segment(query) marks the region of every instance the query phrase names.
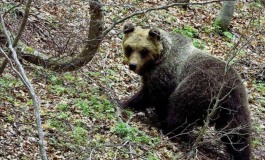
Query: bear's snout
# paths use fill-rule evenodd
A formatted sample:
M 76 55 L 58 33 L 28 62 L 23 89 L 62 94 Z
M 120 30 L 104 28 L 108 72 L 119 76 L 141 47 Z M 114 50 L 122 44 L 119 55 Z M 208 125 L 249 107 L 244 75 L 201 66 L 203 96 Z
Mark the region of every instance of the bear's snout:
M 137 66 L 137 64 L 131 63 L 130 65 L 129 63 L 129 68 L 130 70 L 135 71 L 135 70 Z

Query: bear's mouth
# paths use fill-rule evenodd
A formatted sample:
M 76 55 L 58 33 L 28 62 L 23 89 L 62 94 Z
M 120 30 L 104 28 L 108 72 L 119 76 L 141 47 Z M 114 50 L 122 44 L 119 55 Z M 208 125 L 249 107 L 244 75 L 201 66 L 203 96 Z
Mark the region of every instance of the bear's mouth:
M 139 75 L 141 75 L 142 71 L 143 72 L 141 68 L 141 67 L 138 66 L 133 64 L 128 64 L 129 70 L 134 72 L 135 73 Z
M 146 63 L 142 66 L 138 67 L 137 66 L 135 70 L 132 70 L 132 71 L 141 76 L 145 74 L 146 73 L 150 72 L 154 67 L 155 63 L 152 61 L 150 61 Z
M 141 75 L 140 72 L 141 74 L 141 69 L 137 67 L 136 68 L 132 68 L 129 64 L 129 70 L 130 70 L 139 75 Z

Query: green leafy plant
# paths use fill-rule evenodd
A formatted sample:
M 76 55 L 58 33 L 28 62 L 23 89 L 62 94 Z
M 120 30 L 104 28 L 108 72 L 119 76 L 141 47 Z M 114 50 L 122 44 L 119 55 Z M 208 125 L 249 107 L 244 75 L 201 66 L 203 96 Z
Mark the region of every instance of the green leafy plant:
M 63 129 L 63 125 L 59 120 L 55 119 L 50 119 L 49 121 L 48 119 L 48 124 L 49 126 L 48 127 L 52 129 L 57 129 L 55 130 L 62 131 Z
M 212 28 L 212 27 L 205 26 L 203 29 L 204 32 L 207 33 L 211 33 L 213 29 Z
M 8 114 L 7 119 L 9 122 L 13 122 L 14 120 L 14 116 L 10 115 L 9 116 Z
M 186 25 L 182 28 L 184 29 L 177 28 L 173 29 L 173 32 L 182 34 L 183 35 L 187 36 L 191 38 L 196 37 L 198 37 L 199 32 L 197 32 L 199 31 L 191 26 L 187 25 Z
M 0 86 L 0 92 L 3 87 L 5 88 L 12 87 L 16 87 L 22 85 L 22 82 L 17 79 L 14 78 L 9 76 L 3 76 L 5 77 L 1 77 L 0 80 L 0 84 L 1 88 Z
M 74 139 L 75 140 L 80 144 L 86 143 L 85 142 L 87 138 L 87 134 L 88 134 L 87 130 L 81 127 L 78 127 L 74 128 L 74 129 L 72 133 L 72 135 Z
M 226 42 L 227 46 L 231 48 L 235 46 L 233 45 L 235 44 L 227 42 L 227 44 Z
M 147 159 L 148 160 L 159 160 L 160 158 L 153 153 L 151 153 L 149 152 Z
M 63 83 L 63 81 L 61 79 L 54 75 L 50 75 L 47 80 L 48 80 L 48 82 L 54 85 L 62 85 Z
M 33 99 L 32 101 L 31 99 L 27 101 L 26 104 L 32 106 L 33 104 Z
M 217 20 L 216 19 L 213 25 L 214 31 L 219 34 L 225 36 L 228 40 L 232 40 L 234 37 L 234 35 L 230 32 L 226 30 L 222 30 L 220 24 L 221 26 L 221 22 Z
M 265 91 L 265 83 L 264 83 L 260 81 L 255 81 L 253 84 L 255 88 L 256 88 L 259 93 L 261 93 L 262 96 L 261 97 L 256 100 L 261 103 L 262 106 L 265 106 L 265 97 L 264 99 Z M 263 107 L 259 107 L 259 109 L 261 112 L 265 112 L 265 108 Z
M 66 87 L 64 87 L 63 83 L 63 79 L 58 77 L 59 76 L 53 75 L 49 75 L 47 79 L 47 81 L 49 84 L 48 88 L 50 92 L 54 94 L 63 95 L 64 93 L 68 93 L 68 89 L 67 91 Z
M 204 49 L 206 45 L 205 44 L 204 42 L 198 39 L 193 39 L 192 41 L 194 46 L 197 48 L 202 49 Z
M 18 87 L 23 85 L 21 81 L 18 79 L 13 78 L 15 77 L 8 76 L 4 76 L 0 78 L 0 98 L 4 98 L 8 100 L 9 102 L 13 102 L 14 100 L 14 98 L 11 93 L 10 95 L 9 93 L 13 92 L 9 89 L 12 88 Z
M 220 28 L 221 22 L 219 20 L 215 20 L 213 24 L 214 29 L 216 33 L 221 33 L 222 32 L 221 27 Z
M 227 31 L 226 31 L 222 33 L 224 34 L 223 35 L 229 39 L 233 39 L 234 35 L 233 37 L 233 34 Z
M 91 117 L 99 119 L 106 118 L 111 118 L 113 119 L 115 117 L 114 112 L 115 114 L 115 110 L 113 106 L 109 100 L 103 95 L 99 95 L 98 90 L 98 89 L 91 91 L 92 95 L 91 94 L 86 96 L 88 98 L 79 98 L 75 100 L 75 102 L 74 106 L 81 109 L 82 113 L 83 114 L 93 116 Z
M 31 47 L 27 47 L 29 46 L 25 47 L 24 49 L 26 53 L 32 53 L 30 54 L 34 53 L 35 49 Z
M 264 145 L 263 144 L 261 139 L 255 138 L 252 140 L 252 143 L 253 147 L 260 146 Z
M 75 124 L 77 127 L 81 127 L 85 126 L 85 122 L 81 119 L 77 119 L 75 123 Z
M 65 79 L 70 81 L 74 81 L 76 79 L 72 74 L 66 73 L 64 76 Z
M 259 92 L 264 93 L 265 93 L 265 84 L 264 83 L 259 81 L 255 81 L 254 84 L 255 87 Z
M 259 110 L 260 111 L 264 113 L 265 113 L 265 98 L 262 98 L 259 100 L 262 106 L 258 108 Z
M 59 118 L 64 119 L 66 119 L 70 117 L 70 113 L 68 112 L 62 112 L 59 114 Z
M 1 7 L 4 12 L 5 12 L 13 8 L 12 13 L 13 12 L 14 14 L 15 12 L 14 13 L 15 9 L 14 7 L 17 5 L 14 3 L 2 3 L 3 5 Z
M 67 90 L 64 86 L 60 85 L 51 85 L 50 84 L 49 89 L 52 93 L 61 95 L 68 92 L 67 91 Z
M 105 72 L 108 79 L 113 80 L 114 80 L 114 81 L 119 79 L 119 77 L 117 77 L 117 74 L 115 70 L 111 69 L 107 69 Z
M 128 135 L 130 131 L 130 130 L 126 123 L 121 123 L 117 124 L 113 129 L 112 127 L 112 132 L 113 132 L 122 137 L 124 137 Z
M 90 71 L 87 73 L 89 76 L 96 77 L 100 76 L 101 73 L 100 72 L 96 72 Z
M 192 38 L 193 44 L 196 48 L 203 49 L 205 48 L 205 43 L 199 39 L 193 37 L 198 37 L 199 33 L 198 30 L 191 26 L 187 25 L 186 25 L 182 28 L 184 29 L 177 28 L 173 29 L 173 32 L 178 33 L 179 33 L 188 37 L 193 38 L 193 40 Z
M 66 104 L 58 104 L 57 106 L 60 110 L 65 111 L 66 111 L 66 110 L 68 107 L 68 105 Z
M 254 7 L 260 9 L 263 7 L 261 3 L 261 0 L 259 0 L 255 1 L 255 2 L 250 4 L 251 7 Z
M 78 99 L 77 100 L 77 101 L 75 105 L 76 106 L 80 108 L 81 108 L 83 114 L 88 114 L 90 112 L 91 114 L 91 110 L 90 109 L 88 100 Z
M 122 123 L 119 123 L 110 130 L 119 136 L 126 139 L 127 140 L 133 141 L 136 142 L 143 142 L 149 144 L 151 144 L 152 143 L 151 138 L 144 133 L 140 131 L 136 128 L 132 127 L 125 123 L 121 122 Z

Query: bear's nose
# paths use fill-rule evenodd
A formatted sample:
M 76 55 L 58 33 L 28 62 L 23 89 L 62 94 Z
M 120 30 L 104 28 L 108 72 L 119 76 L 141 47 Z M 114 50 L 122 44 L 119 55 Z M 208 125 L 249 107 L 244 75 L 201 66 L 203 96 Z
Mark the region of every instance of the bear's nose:
M 137 65 L 135 64 L 129 64 L 129 69 L 134 71 L 135 70 Z

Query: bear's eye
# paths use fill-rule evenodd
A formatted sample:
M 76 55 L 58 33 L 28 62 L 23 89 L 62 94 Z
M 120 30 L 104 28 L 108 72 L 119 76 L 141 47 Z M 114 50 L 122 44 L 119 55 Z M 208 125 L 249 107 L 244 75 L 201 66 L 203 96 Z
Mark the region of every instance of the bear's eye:
M 145 48 L 140 52 L 140 53 L 142 57 L 143 58 L 144 58 L 149 54 L 149 50 Z
M 125 54 L 126 56 L 130 56 L 132 52 L 132 48 L 129 46 L 125 48 Z

